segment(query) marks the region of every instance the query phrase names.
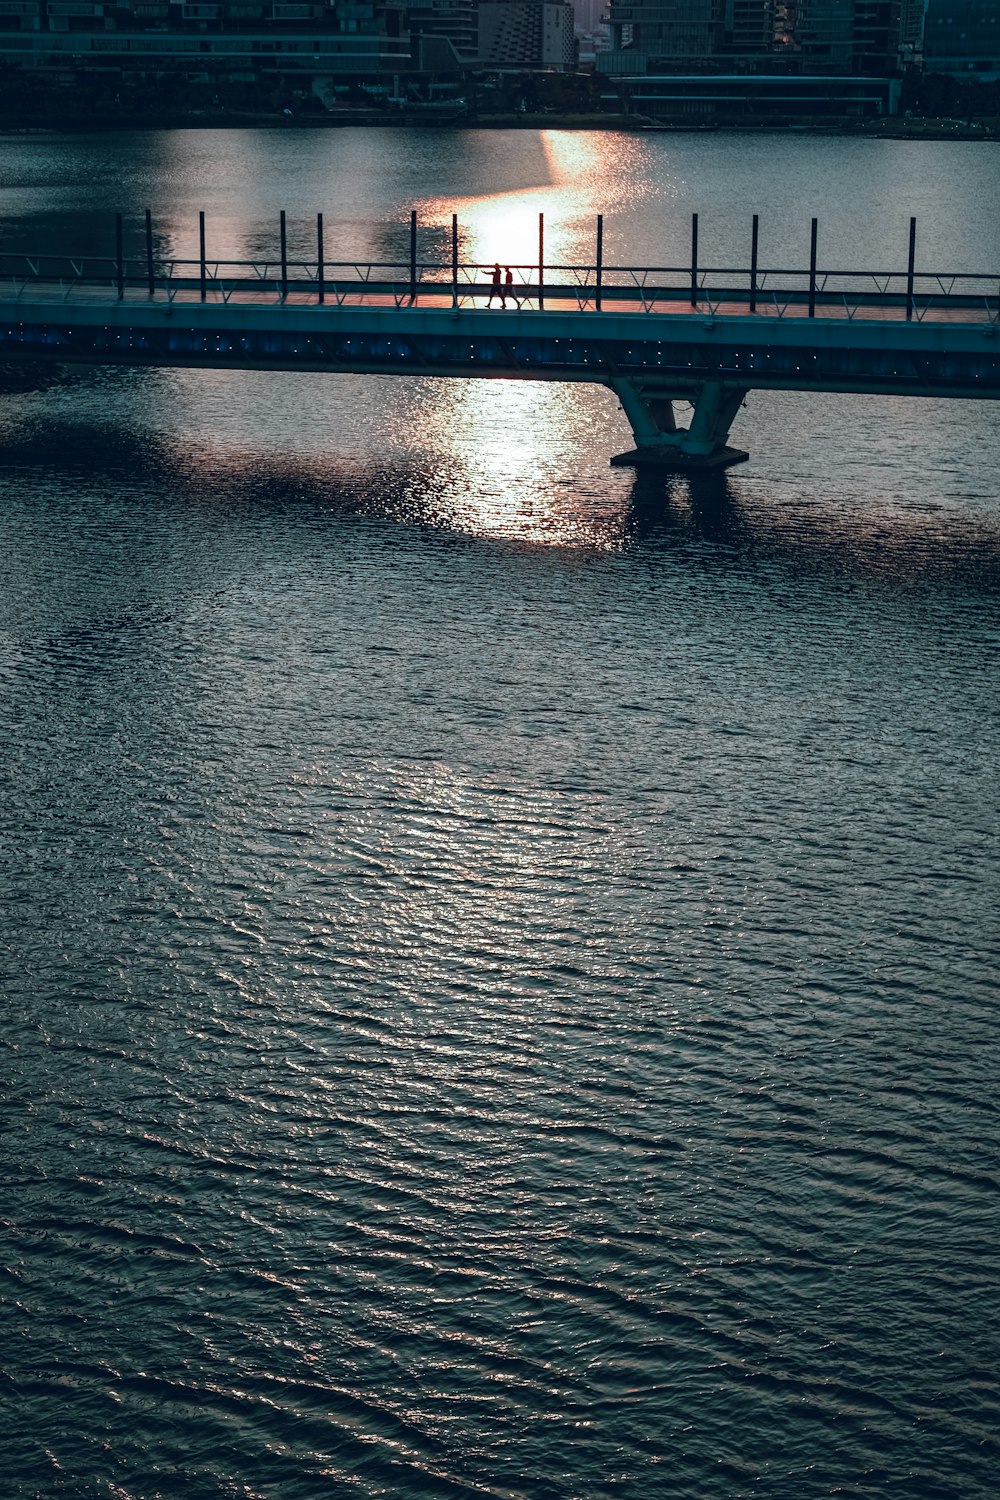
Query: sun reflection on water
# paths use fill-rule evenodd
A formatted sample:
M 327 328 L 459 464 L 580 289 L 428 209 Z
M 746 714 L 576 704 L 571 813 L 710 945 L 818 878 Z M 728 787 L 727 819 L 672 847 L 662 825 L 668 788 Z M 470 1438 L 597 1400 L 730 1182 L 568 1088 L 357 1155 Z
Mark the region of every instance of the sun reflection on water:
M 539 215 L 545 215 L 545 256 L 547 265 L 592 260 L 597 214 L 614 207 L 616 196 L 608 193 L 607 173 L 608 136 L 584 132 L 569 134 L 544 130 L 540 138 L 550 180 L 540 185 L 491 194 L 452 198 L 430 197 L 417 206 L 422 222 L 443 229 L 450 224 L 452 214 L 458 216 L 461 260 L 478 265 L 500 264 L 528 268 L 538 265 Z
M 360 464 L 374 475 L 374 464 L 387 476 L 384 511 L 397 517 L 489 538 L 549 545 L 616 547 L 623 543 L 628 475 L 618 483 L 607 479 L 606 454 L 629 442 L 615 399 L 593 386 L 505 380 L 407 380 L 382 386 L 382 395 L 369 405 L 370 381 L 311 381 L 302 404 L 311 408 L 315 422 L 302 423 L 296 379 L 268 380 L 268 406 L 282 429 L 294 434 L 299 461 L 311 452 L 305 467 L 344 477 L 331 433 L 352 431 L 350 466 L 356 475 L 360 448 L 367 454 Z M 539 214 L 545 215 L 545 266 L 594 264 L 597 213 L 611 214 L 630 194 L 635 139 L 609 133 L 541 131 L 527 145 L 521 132 L 511 134 L 511 158 L 530 147 L 530 185 L 517 182 L 514 171 L 489 184 L 496 190 L 472 195 L 437 195 L 415 202 L 427 260 L 447 259 L 452 214 L 458 218 L 460 257 L 464 265 L 513 267 L 515 281 L 534 280 L 539 256 Z M 220 406 L 219 432 L 243 425 L 243 441 L 256 448 L 252 412 L 260 396 L 246 375 L 237 390 L 229 376 L 201 375 L 200 408 L 210 390 Z M 209 430 L 200 434 L 201 463 L 215 446 L 219 473 L 244 467 L 243 457 Z M 262 245 L 225 224 L 212 245 L 230 253 L 260 253 Z M 584 473 L 598 447 L 602 453 L 600 478 Z M 399 484 L 396 459 L 404 457 L 405 476 Z
M 426 444 L 433 449 L 441 482 L 434 488 L 433 513 L 434 523 L 483 538 L 517 540 L 533 544 L 617 548 L 624 544 L 628 483 L 608 484 L 606 465 L 602 463 L 598 493 L 591 493 L 586 474 L 593 446 L 593 430 L 603 426 L 613 406 L 612 398 L 592 387 L 507 380 L 426 383 L 422 388 L 417 421 Z
M 160 455 L 175 471 L 189 476 L 202 504 L 227 506 L 236 499 L 295 491 L 303 497 L 411 525 L 442 529 L 486 540 L 516 541 L 531 545 L 617 549 L 627 544 L 631 475 L 608 469 L 606 449 L 627 439 L 614 397 L 594 386 L 511 380 L 378 380 L 374 378 L 288 376 L 283 380 L 254 372 L 174 372 L 169 381 L 177 427 L 160 434 Z

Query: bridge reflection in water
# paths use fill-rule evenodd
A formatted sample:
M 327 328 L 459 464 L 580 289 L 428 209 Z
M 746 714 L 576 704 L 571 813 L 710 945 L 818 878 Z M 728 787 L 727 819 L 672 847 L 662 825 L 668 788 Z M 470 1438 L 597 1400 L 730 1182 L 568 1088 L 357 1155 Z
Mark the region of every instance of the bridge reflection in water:
M 727 444 L 732 421 L 751 389 L 1000 399 L 1000 276 L 927 273 L 916 268 L 916 224 L 911 219 L 907 266 L 901 271 L 826 270 L 818 265 L 818 221 L 812 220 L 808 268 L 768 268 L 758 262 L 758 221 L 753 218 L 749 264 L 738 269 L 706 267 L 699 258 L 698 215 L 692 217 L 690 262 L 682 267 L 629 267 L 605 260 L 603 221 L 598 215 L 592 264 L 547 264 L 544 215 L 537 215 L 537 259 L 511 267 L 512 289 L 499 299 L 490 265 L 461 258 L 458 215 L 451 216 L 451 258 L 432 262 L 418 258 L 418 215 L 411 214 L 409 257 L 406 261 L 357 263 L 326 258 L 322 214 L 316 217 L 316 253 L 309 261 L 289 257 L 285 214 L 279 220 L 275 259 L 226 262 L 209 258 L 204 214 L 200 215 L 198 259 L 164 259 L 155 255 L 151 213 L 146 213 L 144 254 L 126 255 L 123 221 L 115 220 L 115 254 L 102 259 L 47 255 L 0 255 L 0 359 L 17 360 L 489 378 L 596 383 L 614 390 L 632 427 L 636 447 L 611 462 L 685 469 L 722 467 L 749 457 Z M 677 422 L 677 402 L 691 405 L 689 425 Z

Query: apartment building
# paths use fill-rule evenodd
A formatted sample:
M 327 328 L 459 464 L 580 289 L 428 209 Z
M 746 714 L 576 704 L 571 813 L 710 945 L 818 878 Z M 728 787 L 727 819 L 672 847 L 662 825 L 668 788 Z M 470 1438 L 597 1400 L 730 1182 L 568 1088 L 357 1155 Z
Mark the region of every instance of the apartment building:
M 15 0 L 0 0 L 0 64 L 46 73 L 67 81 L 86 75 L 117 75 L 134 83 L 170 76 L 200 83 L 265 83 L 270 79 L 329 98 L 328 82 L 376 84 L 375 93 L 396 94 L 414 76 L 459 74 L 475 67 L 562 70 L 575 67 L 574 10 L 565 0 L 411 0 L 249 0 Z
M 141 77 L 178 73 L 220 81 L 250 81 L 273 74 L 332 74 L 358 78 L 390 74 L 410 66 L 410 45 L 406 11 L 401 0 L 189 0 L 114 0 L 0 0 L 0 62 L 54 73 L 115 71 Z
M 886 76 L 898 68 L 905 0 L 610 0 L 611 51 L 598 66 L 611 73 L 647 72 L 720 71 L 733 67 L 750 72 Z
M 499 70 L 520 70 L 536 68 L 563 70 L 573 67 L 576 61 L 575 16 L 572 6 L 562 0 L 482 0 L 479 7 L 480 27 L 480 65 Z
M 924 71 L 949 74 L 959 77 L 986 80 L 1000 78 L 1000 3 L 996 0 L 928 0 L 925 24 L 924 47 Z

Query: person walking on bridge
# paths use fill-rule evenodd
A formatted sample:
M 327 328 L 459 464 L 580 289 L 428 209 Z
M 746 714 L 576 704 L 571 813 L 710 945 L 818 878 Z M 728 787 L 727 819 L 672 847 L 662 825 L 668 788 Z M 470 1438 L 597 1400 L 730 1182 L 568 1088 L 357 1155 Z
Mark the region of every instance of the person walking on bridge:
M 505 271 L 504 284 L 504 294 L 503 305 L 505 306 L 508 295 L 512 300 L 516 301 L 516 296 L 514 292 L 514 279 L 512 270 L 509 266 Z
M 495 263 L 492 274 L 491 289 L 490 296 L 488 300 L 487 307 L 491 306 L 494 298 L 499 298 L 501 302 L 501 307 L 505 307 L 505 302 L 501 271 L 499 263 Z

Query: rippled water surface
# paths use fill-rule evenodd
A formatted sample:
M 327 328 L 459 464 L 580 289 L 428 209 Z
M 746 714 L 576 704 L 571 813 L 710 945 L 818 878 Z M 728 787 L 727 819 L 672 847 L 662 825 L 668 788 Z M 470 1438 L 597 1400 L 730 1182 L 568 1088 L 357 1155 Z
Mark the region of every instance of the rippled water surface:
M 0 1292 L 4 1496 L 16 1500 L 314 1500 L 314 1496 L 812 1500 L 825 1496 L 993 1500 L 999 1469 L 996 774 L 1000 438 L 992 405 L 753 394 L 733 433 L 753 460 L 724 478 L 665 481 L 607 467 L 630 434 L 609 394 L 573 386 L 82 369 L 3 385 L 0 630 L 0 972 L 3 980 Z M 1000 264 L 992 146 L 766 138 L 343 131 L 6 140 L 0 164 L 1 244 L 103 244 L 113 209 L 153 206 L 167 246 L 189 254 L 200 206 L 223 253 L 261 250 L 283 205 L 301 223 L 326 208 L 348 255 L 399 248 L 415 202 L 431 244 L 457 205 L 469 247 L 500 255 L 542 209 L 569 254 L 602 210 L 625 259 L 679 253 L 693 208 L 721 263 L 760 211 L 776 257 L 797 254 L 818 211 L 832 252 L 896 266 L 909 213 L 920 214 L 927 261 L 980 271 Z

